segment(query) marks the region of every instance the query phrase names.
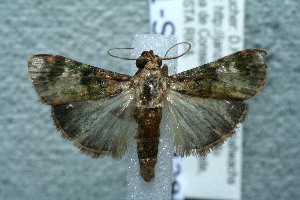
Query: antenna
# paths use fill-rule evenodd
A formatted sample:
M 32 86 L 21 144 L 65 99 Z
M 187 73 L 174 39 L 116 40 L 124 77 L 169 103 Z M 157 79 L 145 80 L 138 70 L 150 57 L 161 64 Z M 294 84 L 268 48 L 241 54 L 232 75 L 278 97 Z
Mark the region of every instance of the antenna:
M 166 52 L 164 57 L 158 57 L 162 60 L 169 60 L 176 59 L 184 55 L 189 51 L 190 51 L 191 47 L 191 44 L 187 42 L 180 42 L 182 43 L 178 43 L 169 48 L 170 49 Z M 188 46 L 187 50 L 181 54 L 177 56 L 170 57 L 166 57 L 166 56 L 169 52 L 170 50 L 179 45 L 181 44 L 187 44 Z M 113 49 L 109 49 L 107 52 L 109 55 L 115 58 L 126 60 L 144 60 L 144 58 L 136 58 L 122 57 L 111 53 L 111 51 L 118 50 L 132 50 L 135 48 L 111 48 Z

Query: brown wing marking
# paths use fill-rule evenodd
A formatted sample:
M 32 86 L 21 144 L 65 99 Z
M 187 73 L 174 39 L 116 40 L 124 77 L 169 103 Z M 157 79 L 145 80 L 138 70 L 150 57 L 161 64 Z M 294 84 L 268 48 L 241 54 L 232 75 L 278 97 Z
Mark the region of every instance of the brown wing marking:
M 111 156 L 118 159 L 121 158 L 126 151 L 130 135 L 132 136 L 135 134 L 137 126 L 133 116 L 134 106 L 134 94 L 131 89 L 111 98 L 92 101 L 80 102 L 76 102 L 69 104 L 58 105 L 52 106 L 52 116 L 58 129 L 60 130 L 65 138 L 70 140 L 83 152 L 95 157 Z
M 266 74 L 267 66 L 263 59 L 266 53 L 265 51 L 258 49 L 247 49 L 242 51 L 237 52 L 213 62 L 204 65 L 172 76 L 170 76 L 170 88 L 182 94 L 204 98 L 225 99 L 242 100 L 249 99 L 257 93 L 261 91 L 266 81 Z
M 244 121 L 247 111 L 248 105 L 242 101 L 237 101 L 201 98 L 186 96 L 170 90 L 166 96 L 165 106 L 167 110 L 171 131 L 174 135 L 174 140 L 177 154 L 183 156 L 187 156 L 191 154 L 196 155 L 204 155 L 214 148 L 222 144 L 226 139 L 232 135 L 237 124 Z
M 52 105 L 64 104 L 72 102 L 81 101 L 101 99 L 114 96 L 129 88 L 129 81 L 132 76 L 125 75 L 94 67 L 62 56 L 47 54 L 41 54 L 39 55 L 35 55 L 30 58 L 28 62 L 29 72 L 30 77 L 41 101 L 44 103 Z

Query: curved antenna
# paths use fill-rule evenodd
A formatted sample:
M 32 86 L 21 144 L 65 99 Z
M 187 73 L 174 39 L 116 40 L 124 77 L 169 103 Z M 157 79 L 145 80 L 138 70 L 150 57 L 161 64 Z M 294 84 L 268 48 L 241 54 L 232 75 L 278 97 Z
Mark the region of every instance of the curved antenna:
M 184 55 L 189 51 L 190 51 L 191 47 L 191 44 L 187 42 L 180 42 L 182 43 L 178 43 L 169 48 L 170 49 L 166 52 L 164 57 L 158 57 L 162 60 L 167 60 L 176 59 Z M 173 48 L 181 44 L 187 44 L 188 46 L 187 50 L 181 54 L 177 56 L 171 57 L 166 57 L 167 53 Z M 144 58 L 131 58 L 118 56 L 111 53 L 111 51 L 116 50 L 131 50 L 135 48 L 111 48 L 113 49 L 109 49 L 107 52 L 110 56 L 121 59 L 126 60 L 144 60 Z
M 182 43 L 178 43 L 169 48 L 170 49 L 166 52 L 164 57 L 160 59 L 163 60 L 167 60 L 176 59 L 184 55 L 189 51 L 190 51 L 191 47 L 191 44 L 187 42 L 180 42 Z M 166 56 L 171 49 L 181 44 L 187 44 L 188 46 L 187 50 L 181 54 L 177 56 L 171 57 L 166 57 Z
M 118 56 L 111 53 L 111 51 L 116 50 L 126 50 L 124 49 L 129 50 L 130 49 L 131 50 L 135 48 L 111 48 L 113 49 L 109 49 L 107 52 L 110 56 L 121 59 L 126 60 L 140 60 L 137 58 L 131 58 Z

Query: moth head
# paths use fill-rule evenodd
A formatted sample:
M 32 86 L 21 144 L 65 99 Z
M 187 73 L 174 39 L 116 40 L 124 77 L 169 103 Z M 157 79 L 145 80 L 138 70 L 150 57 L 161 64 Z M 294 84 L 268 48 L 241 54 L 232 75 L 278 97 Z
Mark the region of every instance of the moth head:
M 151 63 L 157 66 L 157 67 L 161 67 L 162 63 L 162 62 L 161 58 L 157 55 L 156 56 L 152 50 L 149 51 L 143 51 L 140 57 L 136 59 L 136 65 L 138 69 L 143 68 L 147 65 L 146 64 L 150 62 Z

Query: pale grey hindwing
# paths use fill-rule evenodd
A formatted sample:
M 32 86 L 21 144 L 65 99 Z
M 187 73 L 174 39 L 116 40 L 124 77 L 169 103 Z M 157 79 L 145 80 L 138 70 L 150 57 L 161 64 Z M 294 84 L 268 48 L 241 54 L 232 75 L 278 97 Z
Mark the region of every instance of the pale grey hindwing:
M 63 133 L 65 137 L 73 141 L 77 147 L 81 149 L 82 151 L 95 157 L 102 156 L 111 156 L 115 158 L 121 158 L 127 148 L 130 135 L 135 134 L 137 126 L 133 116 L 134 104 L 134 99 L 133 90 L 128 90 L 112 98 L 93 101 L 79 102 L 61 105 L 52 106 L 52 115 L 57 126 Z
M 166 100 L 164 105 L 166 108 L 171 131 L 174 135 L 174 141 L 176 149 L 176 153 L 181 156 L 194 155 L 205 155 L 213 148 L 221 144 L 234 133 L 234 129 L 238 123 L 243 122 L 246 115 L 248 106 L 244 101 L 235 101 L 215 99 L 209 99 L 182 95 L 174 91 L 169 90 L 166 95 Z

